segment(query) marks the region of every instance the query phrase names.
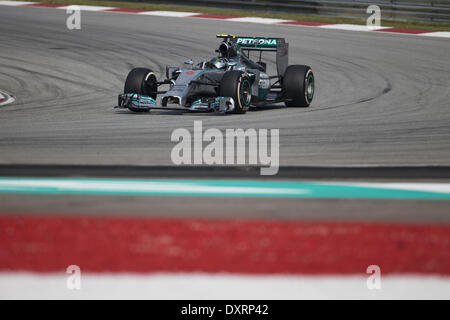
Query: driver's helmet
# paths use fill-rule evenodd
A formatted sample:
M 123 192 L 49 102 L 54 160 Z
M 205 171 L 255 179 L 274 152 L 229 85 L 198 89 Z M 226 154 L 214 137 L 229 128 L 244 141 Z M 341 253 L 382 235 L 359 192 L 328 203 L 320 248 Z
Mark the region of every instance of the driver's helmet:
M 217 57 L 212 59 L 208 62 L 215 68 L 220 69 L 225 69 L 226 67 L 226 62 L 224 60 Z

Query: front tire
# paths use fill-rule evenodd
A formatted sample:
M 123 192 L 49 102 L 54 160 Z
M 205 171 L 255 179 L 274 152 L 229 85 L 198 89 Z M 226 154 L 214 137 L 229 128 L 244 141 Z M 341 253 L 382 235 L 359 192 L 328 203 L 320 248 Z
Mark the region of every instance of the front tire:
M 286 106 L 291 107 L 308 107 L 311 103 L 313 99 L 314 95 L 315 86 L 314 79 L 314 74 L 309 66 L 301 65 L 289 65 L 286 70 L 282 82 L 282 87 L 286 101 L 285 102 Z
M 235 105 L 234 113 L 243 114 L 249 109 L 251 102 L 251 82 L 249 76 L 245 73 L 241 71 L 236 70 L 232 70 L 225 73 L 221 81 L 220 86 L 219 95 L 225 97 L 229 97 L 233 98 Z
M 133 68 L 129 73 L 126 79 L 124 87 L 124 93 L 134 93 L 151 97 L 156 100 L 157 92 L 157 80 L 155 75 L 151 69 L 143 68 Z M 137 109 L 129 106 L 129 110 L 135 112 L 147 112 L 150 110 L 141 109 Z

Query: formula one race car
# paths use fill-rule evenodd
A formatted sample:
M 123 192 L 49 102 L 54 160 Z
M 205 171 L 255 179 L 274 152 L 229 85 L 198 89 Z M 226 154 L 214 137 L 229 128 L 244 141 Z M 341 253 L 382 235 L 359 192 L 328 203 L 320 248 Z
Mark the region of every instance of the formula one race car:
M 314 76 L 310 67 L 305 65 L 288 65 L 288 43 L 282 38 L 249 37 L 221 34 L 216 37 L 223 40 L 216 51 L 218 55 L 210 60 L 201 62 L 195 65 L 191 60 L 184 62 L 191 67 L 187 69 L 169 66 L 166 67 L 166 80 L 158 81 L 153 71 L 146 68 L 136 68 L 131 70 L 126 79 L 124 89 L 124 93 L 119 95 L 117 108 L 128 109 L 135 112 L 144 112 L 155 109 L 194 111 L 230 113 L 245 113 L 250 106 L 259 106 L 283 102 L 288 106 L 299 107 L 309 107 L 314 95 Z M 271 51 L 276 52 L 276 61 L 277 75 L 270 76 L 266 74 L 266 63 L 261 61 L 262 51 Z M 252 51 L 259 51 L 259 60 L 255 62 L 249 58 Z M 168 85 L 169 89 L 165 91 L 157 91 L 161 85 Z

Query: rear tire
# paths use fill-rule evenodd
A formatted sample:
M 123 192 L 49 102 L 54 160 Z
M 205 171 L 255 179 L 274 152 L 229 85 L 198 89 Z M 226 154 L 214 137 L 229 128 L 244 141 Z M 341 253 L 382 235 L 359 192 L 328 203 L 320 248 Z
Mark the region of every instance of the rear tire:
M 240 114 L 244 114 L 249 109 L 251 102 L 251 82 L 249 76 L 245 73 L 241 71 L 237 70 L 233 70 L 225 73 L 221 81 L 220 86 L 219 95 L 225 97 L 229 97 L 233 98 L 235 106 L 234 113 Z
M 284 94 L 285 99 L 289 99 L 284 103 L 289 107 L 308 107 L 311 103 L 313 99 L 314 95 L 315 86 L 314 79 L 314 74 L 309 66 L 301 65 L 289 65 L 286 70 L 282 82 L 282 86 Z
M 157 80 L 155 75 L 151 69 L 143 68 L 133 68 L 129 73 L 126 79 L 124 89 L 124 93 L 134 93 L 151 97 L 156 100 L 157 95 Z M 150 110 L 141 109 L 137 109 L 129 106 L 129 110 L 135 112 L 147 112 Z

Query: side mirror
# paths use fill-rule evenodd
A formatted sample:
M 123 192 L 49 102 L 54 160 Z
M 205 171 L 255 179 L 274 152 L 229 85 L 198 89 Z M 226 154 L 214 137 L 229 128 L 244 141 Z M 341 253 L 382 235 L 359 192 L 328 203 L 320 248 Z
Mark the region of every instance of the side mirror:
M 167 79 L 171 79 L 175 77 L 176 72 L 180 70 L 181 69 L 177 66 L 166 66 L 166 77 Z
M 193 65 L 193 61 L 191 60 L 187 60 L 183 62 L 185 63 L 183 64 L 189 65 Z

